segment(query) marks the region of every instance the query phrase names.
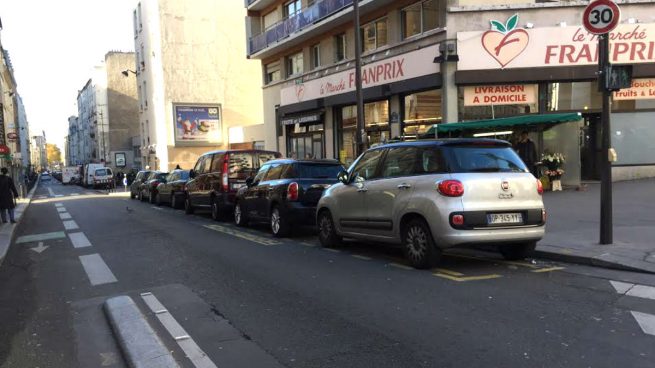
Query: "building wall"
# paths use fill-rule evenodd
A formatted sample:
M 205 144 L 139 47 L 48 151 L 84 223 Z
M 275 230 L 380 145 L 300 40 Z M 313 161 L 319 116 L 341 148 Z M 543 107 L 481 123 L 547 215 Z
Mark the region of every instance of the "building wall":
M 137 26 L 135 48 L 139 54 L 143 44 L 143 59 L 146 66 L 139 71 L 137 79 L 142 90 L 146 82 L 146 93 L 141 95 L 140 105 L 144 105 L 140 120 L 144 125 L 144 164 L 167 171 L 178 165 L 185 168 L 191 168 L 200 154 L 210 150 L 229 147 L 229 128 L 263 123 L 261 80 L 259 62 L 246 60 L 245 35 L 243 20 L 246 14 L 242 4 L 238 2 L 218 2 L 211 0 L 199 0 L 192 3 L 167 0 L 158 1 L 146 0 L 137 5 Z M 222 111 L 222 133 L 220 142 L 215 142 L 199 147 L 182 147 L 175 144 L 174 131 L 176 122 L 173 110 L 174 103 L 187 104 L 220 104 Z

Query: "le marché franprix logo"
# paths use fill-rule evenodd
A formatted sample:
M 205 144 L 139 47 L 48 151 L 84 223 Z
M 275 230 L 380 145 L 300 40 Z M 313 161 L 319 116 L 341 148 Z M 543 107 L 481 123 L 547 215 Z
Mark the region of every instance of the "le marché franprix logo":
M 491 30 L 485 32 L 482 36 L 481 42 L 484 48 L 500 65 L 503 68 L 523 52 L 526 48 L 529 42 L 529 34 L 523 29 L 517 29 L 518 19 L 518 14 L 514 14 L 504 24 L 496 20 L 491 20 Z

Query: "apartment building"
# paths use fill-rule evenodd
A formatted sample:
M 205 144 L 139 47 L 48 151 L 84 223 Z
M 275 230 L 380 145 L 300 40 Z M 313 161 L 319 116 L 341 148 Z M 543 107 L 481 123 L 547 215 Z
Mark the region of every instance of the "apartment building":
M 135 49 L 137 54 L 136 73 L 139 99 L 142 165 L 151 169 L 170 170 L 177 165 L 190 170 L 201 153 L 217 149 L 262 147 L 264 142 L 259 62 L 246 60 L 246 48 L 243 42 L 245 34 L 243 23 L 246 11 L 238 1 L 197 0 L 192 2 L 172 0 L 145 0 L 138 3 L 133 15 Z
M 363 55 L 362 81 L 365 103 L 365 129 L 369 144 L 383 142 L 389 138 L 418 136 L 439 131 L 433 124 L 560 113 L 579 113 L 579 119 L 570 123 L 525 126 L 539 146 L 540 152 L 563 152 L 568 155 L 564 184 L 579 184 L 581 180 L 597 180 L 600 159 L 600 95 L 596 86 L 595 38 L 583 31 L 581 20 L 586 1 L 564 1 L 494 0 L 408 1 L 360 0 L 360 36 Z M 353 0 L 246 0 L 248 58 L 261 60 L 267 148 L 279 150 L 288 156 L 337 158 L 348 165 L 355 158 L 355 115 Z M 655 117 L 655 25 L 651 14 L 655 6 L 652 1 L 628 0 L 620 2 L 624 21 L 612 35 L 615 64 L 633 64 L 634 87 L 615 94 L 613 100 L 613 145 L 620 154 L 612 172 L 617 180 L 655 175 L 655 146 L 647 143 L 655 140 L 655 130 L 648 127 Z M 497 137 L 512 140 L 523 129 L 517 128 Z M 511 38 L 509 48 L 500 44 Z

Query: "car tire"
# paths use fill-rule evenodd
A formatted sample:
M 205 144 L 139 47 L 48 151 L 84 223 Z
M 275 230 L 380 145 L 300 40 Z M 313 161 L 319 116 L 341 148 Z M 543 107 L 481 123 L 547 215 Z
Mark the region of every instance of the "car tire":
M 503 245 L 499 247 L 500 252 L 506 260 L 521 260 L 526 258 L 532 255 L 536 247 L 536 241 L 532 241 L 519 244 L 511 245 Z
M 234 220 L 236 225 L 240 227 L 243 227 L 248 225 L 248 220 L 247 216 L 243 211 L 242 213 L 242 208 L 240 202 L 236 202 L 234 212 Z
M 222 215 L 220 206 L 216 198 L 212 198 L 211 203 L 211 216 L 214 221 L 218 221 L 222 220 Z
M 428 225 L 423 219 L 415 218 L 406 223 L 401 229 L 402 247 L 405 257 L 410 263 L 412 267 L 419 269 L 425 269 L 430 268 L 437 264 L 441 255 L 441 250 L 437 248 Z
M 340 246 L 342 242 L 342 237 L 337 234 L 333 219 L 329 210 L 325 209 L 319 213 L 317 221 L 318 233 L 318 237 L 320 242 L 322 246 L 328 248 L 332 248 Z
M 194 213 L 194 208 L 191 203 L 190 197 L 188 195 L 185 197 L 184 206 L 185 213 L 189 215 Z
M 177 201 L 177 195 L 174 193 L 171 194 L 170 204 L 173 209 L 177 209 L 179 206 L 178 202 Z
M 269 222 L 271 227 L 272 234 L 276 237 L 285 237 L 289 236 L 290 232 L 290 225 L 287 220 L 282 214 L 278 206 L 277 205 L 272 208 Z

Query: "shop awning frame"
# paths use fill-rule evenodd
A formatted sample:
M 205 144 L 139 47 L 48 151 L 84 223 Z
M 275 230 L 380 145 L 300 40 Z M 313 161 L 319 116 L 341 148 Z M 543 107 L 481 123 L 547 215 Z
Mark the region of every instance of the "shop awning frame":
M 527 128 L 541 125 L 543 129 L 547 129 L 555 125 L 562 123 L 578 121 L 582 119 L 581 113 L 574 113 L 535 114 L 500 118 L 460 122 L 455 123 L 435 124 L 422 136 L 431 136 L 447 133 L 459 131 L 484 130 L 490 130 L 512 128 L 516 127 Z

